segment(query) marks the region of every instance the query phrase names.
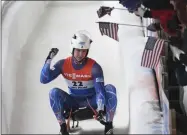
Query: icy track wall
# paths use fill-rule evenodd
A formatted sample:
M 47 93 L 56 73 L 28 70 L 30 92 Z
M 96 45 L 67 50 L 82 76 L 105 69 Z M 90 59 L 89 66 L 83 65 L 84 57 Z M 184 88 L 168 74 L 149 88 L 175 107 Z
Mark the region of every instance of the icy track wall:
M 146 36 L 156 36 L 156 33 L 150 33 L 146 31 L 145 35 L 146 37 L 143 37 L 142 28 L 134 27 L 128 27 L 123 25 L 119 28 L 124 30 L 120 34 L 120 40 L 121 48 L 126 56 L 125 66 L 127 70 L 126 72 L 128 77 L 127 81 L 128 85 L 130 104 L 129 106 L 130 108 L 129 134 L 169 134 L 169 125 L 168 120 L 169 114 L 168 107 L 163 110 L 164 116 L 163 118 L 158 103 L 158 99 L 155 79 L 152 70 L 148 68 L 141 67 L 141 60 L 144 48 L 148 38 Z M 140 25 L 140 19 L 132 14 L 126 15 L 121 12 L 121 23 Z M 168 101 L 163 98 L 161 101 L 162 105 L 166 105 Z M 148 26 L 145 22 L 150 20 L 143 19 L 143 26 Z M 165 96 L 161 91 L 163 97 Z M 164 89 L 159 89 L 162 91 Z
M 1 129 L 3 134 L 8 134 L 10 129 L 11 122 L 12 116 L 11 118 L 14 105 L 14 99 L 16 95 L 16 82 L 17 76 L 20 76 L 16 73 L 17 69 L 17 64 L 19 60 L 20 51 L 23 46 L 25 45 L 30 34 L 39 20 L 41 15 L 45 10 L 46 4 L 49 2 L 42 1 L 10 1 L 13 2 L 8 4 L 9 0 L 3 3 L 9 5 L 5 7 L 3 11 L 7 11 L 6 12 L 3 17 L 2 24 L 2 79 L 2 113 L 2 129 Z M 16 124 L 19 124 L 19 120 L 18 123 Z

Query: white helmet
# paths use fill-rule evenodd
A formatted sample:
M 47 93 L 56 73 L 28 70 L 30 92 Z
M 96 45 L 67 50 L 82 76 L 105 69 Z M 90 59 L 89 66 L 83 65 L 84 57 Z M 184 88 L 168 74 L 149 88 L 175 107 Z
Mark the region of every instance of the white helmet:
M 90 40 L 90 35 L 87 31 L 81 30 L 82 31 L 78 31 L 77 34 L 76 32 L 72 38 L 71 43 L 71 53 L 73 53 L 73 50 L 74 48 L 79 49 L 88 49 L 89 50 L 90 49 L 90 45 L 92 42 L 91 38 Z

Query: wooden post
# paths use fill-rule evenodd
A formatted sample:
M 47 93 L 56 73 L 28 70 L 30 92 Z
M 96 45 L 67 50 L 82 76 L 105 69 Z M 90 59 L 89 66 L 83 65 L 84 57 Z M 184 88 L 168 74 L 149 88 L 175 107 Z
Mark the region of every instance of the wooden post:
M 175 109 L 170 109 L 170 127 L 171 133 L 172 135 L 176 135 L 176 114 Z

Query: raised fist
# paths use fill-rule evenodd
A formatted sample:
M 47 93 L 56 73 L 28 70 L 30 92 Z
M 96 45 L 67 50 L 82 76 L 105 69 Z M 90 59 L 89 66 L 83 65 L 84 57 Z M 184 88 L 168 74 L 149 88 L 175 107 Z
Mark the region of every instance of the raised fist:
M 52 48 L 49 53 L 46 59 L 46 61 L 50 59 L 52 60 L 57 54 L 59 50 L 58 48 Z

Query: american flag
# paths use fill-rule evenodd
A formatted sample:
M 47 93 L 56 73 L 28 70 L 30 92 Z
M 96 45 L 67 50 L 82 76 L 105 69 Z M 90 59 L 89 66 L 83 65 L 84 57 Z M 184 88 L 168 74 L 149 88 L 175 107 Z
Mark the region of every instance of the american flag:
M 100 18 L 106 15 L 106 14 L 111 15 L 111 11 L 115 8 L 113 6 L 112 8 L 110 7 L 101 6 L 99 9 L 98 11 L 97 9 L 97 14 L 99 18 Z
M 112 38 L 117 41 L 119 41 L 118 34 L 118 24 L 114 23 L 104 22 L 99 22 L 99 27 L 101 34 L 102 35 L 106 35 L 111 38 Z
M 146 44 L 142 57 L 141 64 L 141 66 L 154 69 L 157 65 L 159 61 L 160 55 L 162 51 L 163 46 L 165 42 L 166 41 L 162 39 L 158 39 L 155 37 L 149 37 Z

